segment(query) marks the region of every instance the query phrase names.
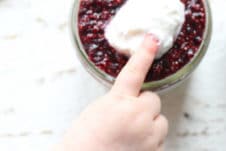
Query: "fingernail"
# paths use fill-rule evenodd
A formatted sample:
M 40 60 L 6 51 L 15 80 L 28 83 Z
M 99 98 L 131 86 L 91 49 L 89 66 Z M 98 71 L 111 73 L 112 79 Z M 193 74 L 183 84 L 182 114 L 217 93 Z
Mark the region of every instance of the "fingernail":
M 144 39 L 144 41 L 143 46 L 147 49 L 153 51 L 155 52 L 153 53 L 157 53 L 159 47 L 159 43 L 160 43 L 158 39 L 155 35 L 151 34 L 147 34 Z M 154 48 L 156 49 L 153 49 Z
M 146 37 L 147 37 L 156 43 L 159 43 L 159 40 L 155 35 L 151 34 L 147 34 Z

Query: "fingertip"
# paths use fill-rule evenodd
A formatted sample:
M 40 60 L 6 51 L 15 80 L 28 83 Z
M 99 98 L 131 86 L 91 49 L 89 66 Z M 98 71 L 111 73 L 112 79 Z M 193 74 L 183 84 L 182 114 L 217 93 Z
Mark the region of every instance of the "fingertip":
M 155 55 L 157 53 L 159 45 L 158 46 L 159 42 L 159 41 L 157 37 L 152 34 L 148 34 L 146 35 L 145 36 L 143 42 L 141 45 L 142 49 L 147 50 L 153 54 Z

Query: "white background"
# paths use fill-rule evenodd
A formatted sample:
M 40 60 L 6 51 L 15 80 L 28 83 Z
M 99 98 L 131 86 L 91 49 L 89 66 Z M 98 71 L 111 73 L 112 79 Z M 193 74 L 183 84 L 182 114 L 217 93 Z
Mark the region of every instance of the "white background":
M 63 133 L 70 123 L 89 102 L 106 92 L 103 87 L 94 80 L 82 67 L 77 59 L 70 35 L 69 21 L 73 0 L 0 0 L 0 151 L 47 151 L 52 144 L 56 143 L 61 137 Z M 161 95 L 163 104 L 163 112 L 168 118 L 170 122 L 170 133 L 168 137 L 166 145 L 167 151 L 226 151 L 226 145 L 226 65 L 226 20 L 225 16 L 226 4 L 226 0 L 210 0 L 213 13 L 213 31 L 212 40 L 206 57 L 191 78 L 177 88 Z M 185 118 L 184 113 L 189 114 L 189 118 Z

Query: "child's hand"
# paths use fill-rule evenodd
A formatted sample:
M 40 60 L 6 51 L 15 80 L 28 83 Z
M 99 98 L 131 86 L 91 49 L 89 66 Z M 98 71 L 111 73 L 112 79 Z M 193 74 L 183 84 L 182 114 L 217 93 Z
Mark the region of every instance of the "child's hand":
M 96 101 L 86 109 L 68 132 L 63 142 L 58 149 L 61 151 L 163 151 L 163 142 L 167 134 L 168 124 L 164 116 L 160 115 L 161 104 L 160 99 L 156 94 L 149 92 L 140 93 L 140 90 L 146 75 L 154 59 L 155 54 L 157 50 L 157 41 L 151 35 L 147 35 L 139 51 L 133 56 L 131 58 L 118 77 L 114 85 L 109 93 Z

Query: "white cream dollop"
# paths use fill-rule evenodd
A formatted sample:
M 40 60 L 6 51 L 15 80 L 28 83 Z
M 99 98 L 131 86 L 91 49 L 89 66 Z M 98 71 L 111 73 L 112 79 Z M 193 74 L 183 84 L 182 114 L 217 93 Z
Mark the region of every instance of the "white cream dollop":
M 152 34 L 158 38 L 159 42 L 159 49 L 155 59 L 159 58 L 167 52 L 173 45 L 173 43 L 176 39 L 181 29 L 185 19 L 185 7 L 183 3 L 179 0 L 128 0 L 118 11 L 112 19 L 107 26 L 105 30 L 105 36 L 110 44 L 118 51 L 129 56 L 133 54 L 137 51 L 143 40 L 146 34 Z

